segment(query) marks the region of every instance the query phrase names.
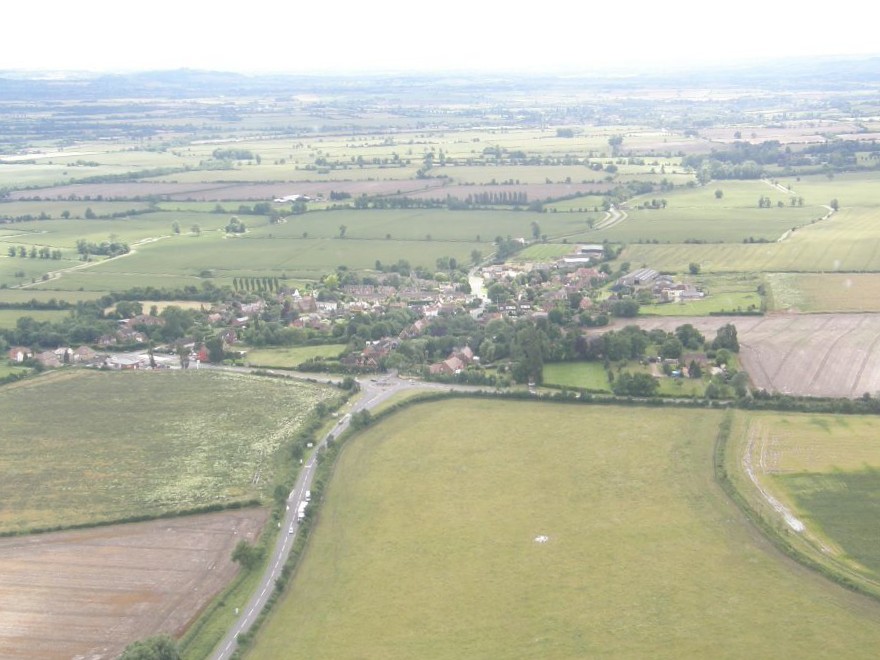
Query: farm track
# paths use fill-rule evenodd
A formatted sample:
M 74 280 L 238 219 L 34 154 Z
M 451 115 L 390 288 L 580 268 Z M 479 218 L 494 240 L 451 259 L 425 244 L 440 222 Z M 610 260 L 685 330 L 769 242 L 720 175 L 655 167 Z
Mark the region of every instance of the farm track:
M 874 354 L 878 344 L 880 341 L 880 333 L 878 333 L 872 341 L 868 348 L 865 356 L 853 381 L 852 387 L 850 391 L 850 397 L 854 397 L 865 370 L 870 359 L 870 356 Z
M 812 377 L 809 382 L 808 389 L 812 390 L 819 376 L 823 373 L 828 362 L 832 354 L 843 339 L 859 329 L 864 323 L 864 318 L 859 320 L 858 324 L 836 337 L 827 349 L 818 366 L 814 372 Z
M 771 382 L 776 381 L 786 363 L 789 359 L 794 351 L 801 348 L 804 343 L 809 341 L 809 337 L 802 337 L 798 342 L 791 345 L 781 359 L 777 368 L 772 375 Z M 818 329 L 821 333 L 821 330 L 828 326 L 832 319 L 825 319 L 822 324 Z M 787 327 L 791 327 L 791 323 L 790 325 Z

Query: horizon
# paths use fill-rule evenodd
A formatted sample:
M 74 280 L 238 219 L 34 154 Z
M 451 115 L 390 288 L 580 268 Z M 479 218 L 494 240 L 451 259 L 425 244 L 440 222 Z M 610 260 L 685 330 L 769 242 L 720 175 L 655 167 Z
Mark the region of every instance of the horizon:
M 123 18 L 117 4 L 104 0 L 87 0 L 75 6 L 53 0 L 39 5 L 18 2 L 7 10 L 7 25 L 30 26 L 7 34 L 0 55 L 0 71 L 122 73 L 187 69 L 259 75 L 272 74 L 355 75 L 362 74 L 441 73 L 562 74 L 678 70 L 698 68 L 760 66 L 771 59 L 865 57 L 880 55 L 873 37 L 873 20 L 862 20 L 834 30 L 825 9 L 809 7 L 786 8 L 745 0 L 725 17 L 707 17 L 704 5 L 693 0 L 680 0 L 661 6 L 639 3 L 634 6 L 572 7 L 544 13 L 515 11 L 495 0 L 478 5 L 452 0 L 426 19 L 413 22 L 411 6 L 399 0 L 380 0 L 367 6 L 346 2 L 310 9 L 307 16 L 288 6 L 277 7 L 264 0 L 252 0 L 248 12 L 206 12 L 171 0 L 156 0 L 147 11 Z

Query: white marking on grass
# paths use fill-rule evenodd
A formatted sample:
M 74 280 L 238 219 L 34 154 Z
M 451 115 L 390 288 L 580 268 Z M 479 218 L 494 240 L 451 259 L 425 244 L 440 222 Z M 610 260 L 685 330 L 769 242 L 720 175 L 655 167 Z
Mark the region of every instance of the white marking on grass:
M 798 533 L 805 531 L 805 525 L 799 520 L 778 500 L 765 490 L 758 480 L 752 465 L 752 455 L 755 437 L 753 433 L 750 438 L 745 452 L 743 456 L 743 465 L 750 479 L 761 494 L 774 510 L 782 516 L 786 524 L 793 530 Z M 760 458 L 760 463 L 763 468 L 763 442 Z

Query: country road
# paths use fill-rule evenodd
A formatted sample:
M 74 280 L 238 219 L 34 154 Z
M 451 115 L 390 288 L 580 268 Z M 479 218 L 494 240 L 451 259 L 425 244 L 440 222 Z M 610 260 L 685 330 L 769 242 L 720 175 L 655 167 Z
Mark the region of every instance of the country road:
M 335 426 L 323 436 L 304 463 L 293 489 L 287 498 L 286 509 L 278 537 L 262 578 L 252 597 L 232 627 L 224 637 L 211 657 L 216 660 L 224 660 L 231 657 L 237 647 L 237 636 L 249 630 L 270 597 L 275 584 L 295 542 L 299 529 L 296 519 L 298 506 L 305 500 L 305 495 L 311 488 L 316 470 L 316 459 L 318 450 L 326 445 L 330 437 L 337 437 L 349 427 L 352 415 L 363 410 L 370 410 L 388 400 L 396 394 L 408 390 L 437 390 L 448 391 L 452 389 L 474 391 L 481 388 L 402 379 L 395 372 L 372 378 L 358 378 L 361 392 Z

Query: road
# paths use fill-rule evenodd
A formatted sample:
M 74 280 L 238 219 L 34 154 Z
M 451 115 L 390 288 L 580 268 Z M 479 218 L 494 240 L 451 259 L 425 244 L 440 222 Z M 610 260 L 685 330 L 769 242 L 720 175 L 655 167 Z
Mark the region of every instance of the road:
M 317 467 L 316 459 L 318 450 L 326 445 L 331 436 L 336 438 L 349 427 L 351 416 L 359 411 L 371 409 L 386 401 L 399 392 L 416 389 L 448 391 L 452 389 L 473 391 L 481 388 L 440 384 L 399 378 L 395 372 L 372 378 L 358 378 L 361 389 L 360 395 L 348 406 L 347 410 L 330 431 L 322 437 L 315 448 L 306 460 L 286 503 L 286 508 L 279 534 L 262 579 L 254 594 L 212 656 L 216 660 L 224 660 L 232 656 L 237 647 L 236 637 L 249 630 L 271 595 L 275 584 L 295 542 L 299 529 L 296 519 L 298 507 L 305 499 L 305 493 L 310 490 Z

